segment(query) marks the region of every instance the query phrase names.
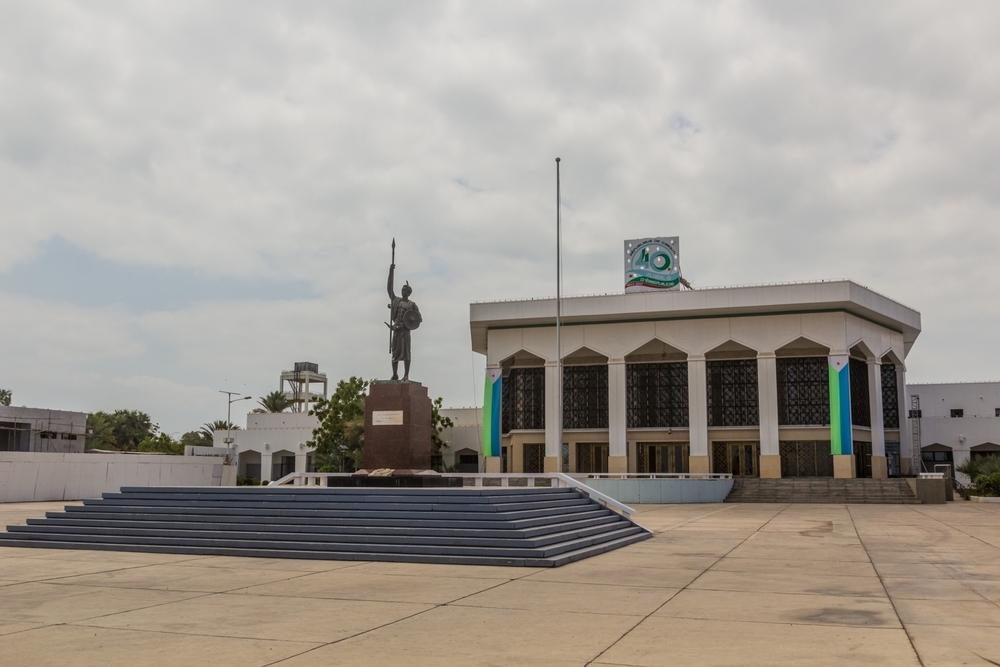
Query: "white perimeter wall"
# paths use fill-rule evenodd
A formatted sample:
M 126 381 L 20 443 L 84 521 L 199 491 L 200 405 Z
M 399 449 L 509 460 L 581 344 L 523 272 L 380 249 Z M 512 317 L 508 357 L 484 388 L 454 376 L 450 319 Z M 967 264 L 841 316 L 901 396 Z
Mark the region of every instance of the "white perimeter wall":
M 223 457 L 154 455 L 14 452 L 0 452 L 0 502 L 15 502 L 77 500 L 98 497 L 105 492 L 117 492 L 123 486 L 235 486 L 235 466 L 223 465 Z

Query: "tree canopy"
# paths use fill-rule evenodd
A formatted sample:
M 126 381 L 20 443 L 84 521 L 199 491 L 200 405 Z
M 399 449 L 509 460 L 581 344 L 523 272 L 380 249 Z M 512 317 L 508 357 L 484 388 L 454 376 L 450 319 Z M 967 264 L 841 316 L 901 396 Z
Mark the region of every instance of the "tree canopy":
M 117 410 L 112 413 L 98 412 L 88 415 L 87 422 L 87 427 L 89 434 L 87 448 L 92 449 L 116 449 L 122 451 L 138 451 L 139 444 L 145 440 L 155 438 L 159 431 L 159 426 L 152 422 L 148 414 L 137 410 Z
M 351 379 L 339 381 L 330 398 L 317 400 L 309 414 L 317 417 L 320 423 L 313 432 L 313 437 L 306 445 L 316 448 L 315 455 L 316 469 L 323 472 L 337 472 L 351 467 L 358 468 L 363 467 L 364 429 L 364 420 L 365 416 L 364 403 L 366 390 L 372 382 L 352 375 Z
M 10 406 L 12 399 L 12 390 L 8 389 L 0 389 L 0 405 L 5 406 Z
M 263 397 L 260 398 L 258 402 L 261 407 L 263 412 L 272 413 L 280 413 L 291 407 L 292 403 L 283 392 L 276 390 Z

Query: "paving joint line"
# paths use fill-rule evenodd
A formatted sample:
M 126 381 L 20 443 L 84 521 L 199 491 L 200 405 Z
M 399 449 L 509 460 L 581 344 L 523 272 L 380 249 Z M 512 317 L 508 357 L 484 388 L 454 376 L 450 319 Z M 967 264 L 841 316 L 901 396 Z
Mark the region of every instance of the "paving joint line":
M 900 615 L 893 598 L 889 593 L 887 589 L 883 578 L 875 565 L 860 533 L 858 533 L 853 514 L 848 506 L 847 512 L 860 544 L 864 549 L 867 556 L 872 567 L 876 572 L 883 590 L 899 623 L 905 634 L 913 652 L 919 664 L 923 667 L 925 664 L 920 654 L 915 645 L 913 637 Z
M 408 620 L 442 607 L 446 607 L 456 602 L 500 587 L 511 582 L 526 578 L 537 572 L 531 572 L 519 577 L 508 580 L 504 580 L 494 585 L 475 592 L 464 595 L 444 603 L 439 604 L 427 603 L 433 605 L 428 608 L 398 619 L 361 631 L 349 636 L 321 644 L 293 655 L 262 665 L 260 667 L 270 667 L 317 650 L 323 648 L 344 642 Z
M 672 595 L 655 609 L 646 615 L 594 657 L 585 663 L 584 667 L 588 667 L 624 639 L 644 622 L 674 599 L 730 554 L 756 535 L 772 521 L 785 511 L 790 506 L 786 504 L 761 525 L 752 533 L 719 557 L 718 559 Z

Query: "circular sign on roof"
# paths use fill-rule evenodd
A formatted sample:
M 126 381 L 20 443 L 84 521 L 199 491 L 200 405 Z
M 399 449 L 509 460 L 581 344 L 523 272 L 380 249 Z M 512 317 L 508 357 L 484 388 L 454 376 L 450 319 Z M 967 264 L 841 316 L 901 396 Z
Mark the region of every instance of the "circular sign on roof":
M 668 237 L 666 238 L 640 239 L 625 242 L 625 292 L 676 289 L 680 286 L 679 243 L 678 237 Z

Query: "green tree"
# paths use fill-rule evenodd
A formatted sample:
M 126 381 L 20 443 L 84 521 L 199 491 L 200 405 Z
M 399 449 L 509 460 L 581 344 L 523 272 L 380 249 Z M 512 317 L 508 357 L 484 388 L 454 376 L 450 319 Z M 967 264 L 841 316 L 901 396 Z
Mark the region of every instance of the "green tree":
M 85 444 L 86 449 L 101 449 L 106 450 L 113 449 L 117 449 L 117 442 L 114 435 L 113 422 L 111 415 L 105 412 L 98 412 L 88 414 L 86 425 L 88 435 Z
M 313 432 L 313 437 L 306 445 L 316 448 L 315 454 L 316 468 L 323 472 L 334 472 L 351 467 L 360 468 L 363 464 L 364 430 L 364 403 L 366 391 L 371 382 L 353 376 L 349 379 L 339 381 L 330 399 L 319 399 L 309 413 L 317 417 L 320 423 Z
M 214 442 L 214 433 L 217 431 L 226 431 L 227 429 L 232 431 L 241 430 L 239 426 L 228 422 L 225 420 L 216 420 L 213 422 L 207 423 L 203 425 L 199 432 L 202 433 L 209 442 Z
M 176 441 L 167 434 L 162 432 L 158 434 L 144 439 L 137 445 L 137 451 L 148 453 L 158 453 L 174 455 L 180 455 L 184 453 L 183 445 Z
M 291 407 L 292 403 L 283 392 L 276 390 L 261 398 L 258 402 L 264 412 L 271 413 L 280 413 Z
M 213 446 L 213 442 L 211 438 L 206 437 L 206 434 L 202 431 L 190 431 L 183 434 L 178 442 L 182 448 L 186 446 Z
M 0 389 L 0 405 L 5 406 L 10 406 L 12 398 L 12 391 L 9 389 Z
M 448 447 L 441 437 L 443 430 L 454 426 L 453 421 L 448 417 L 443 417 L 439 414 L 443 403 L 443 398 L 439 397 L 432 402 L 432 453 L 435 455 L 441 455 L 443 449 Z
M 98 412 L 88 415 L 87 426 L 89 434 L 87 448 L 92 449 L 114 449 L 122 451 L 137 451 L 140 441 L 155 437 L 159 431 L 159 426 L 152 422 L 148 414 L 135 410 L 117 410 L 112 413 Z

